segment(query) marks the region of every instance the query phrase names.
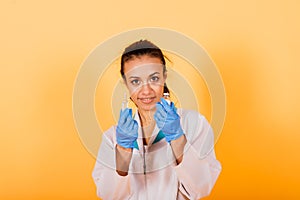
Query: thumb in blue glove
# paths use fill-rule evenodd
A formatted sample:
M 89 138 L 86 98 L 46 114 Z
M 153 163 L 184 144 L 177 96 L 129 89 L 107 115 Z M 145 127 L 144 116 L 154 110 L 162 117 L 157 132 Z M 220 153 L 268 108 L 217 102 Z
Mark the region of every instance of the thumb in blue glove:
M 132 109 L 125 108 L 124 110 L 121 110 L 119 119 L 118 124 L 116 130 L 116 135 L 117 143 L 121 146 L 125 148 L 132 148 L 134 147 L 134 143 L 138 137 L 138 123 L 132 117 Z
M 180 117 L 177 113 L 176 110 L 177 110 L 172 101 L 170 105 L 164 98 L 161 98 L 161 102 L 156 103 L 156 111 L 154 115 L 154 118 L 159 129 L 165 134 L 165 138 L 167 142 L 172 142 L 170 141 L 175 140 L 184 134 L 184 133 L 181 127 L 180 121 Z

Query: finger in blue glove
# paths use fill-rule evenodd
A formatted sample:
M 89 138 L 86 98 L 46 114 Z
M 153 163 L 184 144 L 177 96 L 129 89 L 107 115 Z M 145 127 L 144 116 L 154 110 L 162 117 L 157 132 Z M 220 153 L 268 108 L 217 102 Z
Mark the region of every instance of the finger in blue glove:
M 173 103 L 172 101 L 170 105 L 165 99 L 161 98 L 161 102 L 156 103 L 156 111 L 154 115 L 154 119 L 156 120 L 157 125 L 164 134 L 165 134 L 165 138 L 167 142 L 178 139 L 181 135 L 185 134 L 184 133 L 181 127 L 180 120 L 180 116 L 176 113 L 176 108 Z
M 132 109 L 126 108 L 125 109 L 120 111 L 120 115 L 118 123 L 116 130 L 116 134 L 117 142 L 118 144 L 125 148 L 133 148 L 135 142 L 138 136 L 138 123 L 132 117 Z

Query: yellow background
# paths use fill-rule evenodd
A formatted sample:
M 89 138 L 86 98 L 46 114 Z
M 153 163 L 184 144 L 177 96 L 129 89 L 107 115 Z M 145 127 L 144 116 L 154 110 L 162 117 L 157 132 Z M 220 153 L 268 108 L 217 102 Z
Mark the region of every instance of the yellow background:
M 210 197 L 204 199 L 299 199 L 300 161 L 300 137 L 299 133 L 300 103 L 300 63 L 299 58 L 300 40 L 299 3 L 295 0 L 242 1 L 238 0 L 210 1 L 158 1 L 75 1 L 1 0 L 0 5 L 0 86 L 1 90 L 0 109 L 1 113 L 0 124 L 0 199 L 97 199 L 91 174 L 95 160 L 82 145 L 75 128 L 72 115 L 72 90 L 77 73 L 83 61 L 96 46 L 113 35 L 131 29 L 148 26 L 167 28 L 178 31 L 194 39 L 206 49 L 220 70 L 226 88 L 227 100 L 227 114 L 224 128 L 216 147 L 216 153 L 223 166 L 223 170 Z

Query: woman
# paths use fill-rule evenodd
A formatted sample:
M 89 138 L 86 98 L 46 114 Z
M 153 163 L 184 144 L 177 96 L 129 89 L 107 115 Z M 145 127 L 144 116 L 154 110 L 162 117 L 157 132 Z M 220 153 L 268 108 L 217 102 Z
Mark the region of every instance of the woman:
M 156 45 L 146 40 L 140 40 L 127 47 L 121 57 L 121 74 L 130 94 L 130 98 L 138 108 L 136 114 L 132 116 L 132 110 L 124 107 L 120 112 L 118 124 L 112 127 L 103 134 L 101 146 L 93 173 L 93 177 L 97 188 L 97 195 L 103 199 L 171 199 L 198 199 L 209 194 L 221 170 L 220 163 L 216 160 L 213 148 L 214 142 L 212 129 L 204 117 L 197 112 L 176 108 L 173 103 L 162 98 L 164 91 L 168 91 L 165 81 L 167 77 L 164 55 Z

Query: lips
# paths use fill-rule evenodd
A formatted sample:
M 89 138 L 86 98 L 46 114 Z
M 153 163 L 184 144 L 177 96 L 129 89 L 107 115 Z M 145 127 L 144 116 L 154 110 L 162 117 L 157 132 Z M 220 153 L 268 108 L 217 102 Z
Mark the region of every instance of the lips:
M 156 97 L 149 97 L 145 98 L 139 98 L 140 101 L 145 104 L 149 104 L 153 102 L 155 98 Z

